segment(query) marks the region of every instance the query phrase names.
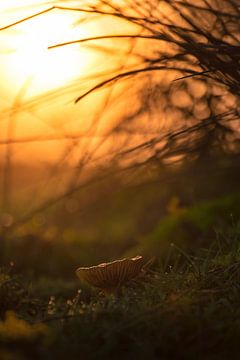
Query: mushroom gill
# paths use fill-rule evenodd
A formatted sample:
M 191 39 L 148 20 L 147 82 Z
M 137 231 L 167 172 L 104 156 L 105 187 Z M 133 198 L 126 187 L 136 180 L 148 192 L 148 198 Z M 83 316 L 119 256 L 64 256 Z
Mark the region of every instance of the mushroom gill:
M 79 279 L 87 282 L 91 285 L 98 288 L 102 289 L 106 293 L 114 293 L 118 292 L 125 283 L 134 278 L 140 273 L 144 265 L 142 256 L 137 256 L 131 259 L 127 259 L 117 260 L 112 262 L 104 263 L 95 266 L 87 267 L 81 267 L 76 270 L 76 274 L 79 278 Z

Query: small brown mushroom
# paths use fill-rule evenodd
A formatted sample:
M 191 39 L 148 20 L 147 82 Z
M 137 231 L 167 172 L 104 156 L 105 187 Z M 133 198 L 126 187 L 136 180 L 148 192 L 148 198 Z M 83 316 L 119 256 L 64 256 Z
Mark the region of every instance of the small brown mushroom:
M 103 290 L 105 294 L 114 293 L 118 293 L 123 285 L 130 280 L 136 277 L 141 271 L 144 265 L 142 256 L 136 256 L 136 257 L 129 259 L 116 260 L 116 261 L 105 263 L 100 264 L 96 266 L 86 267 L 81 267 L 76 270 L 76 274 L 80 280 L 83 280 L 87 282 L 91 285 Z

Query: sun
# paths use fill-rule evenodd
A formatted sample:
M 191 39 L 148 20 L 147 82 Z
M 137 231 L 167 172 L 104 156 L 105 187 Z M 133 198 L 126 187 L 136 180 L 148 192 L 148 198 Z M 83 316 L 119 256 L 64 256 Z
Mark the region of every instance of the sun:
M 12 30 L 8 40 L 8 45 L 12 52 L 8 57 L 8 66 L 12 83 L 20 83 L 29 82 L 31 89 L 31 95 L 36 95 L 40 93 L 54 89 L 64 85 L 78 76 L 86 72 L 90 61 L 89 54 L 77 45 L 60 47 L 55 49 L 48 49 L 49 46 L 59 43 L 89 36 L 89 31 L 83 27 L 73 25 L 74 19 L 73 15 L 55 10 L 54 11 L 44 14 L 31 20 L 18 25 Z

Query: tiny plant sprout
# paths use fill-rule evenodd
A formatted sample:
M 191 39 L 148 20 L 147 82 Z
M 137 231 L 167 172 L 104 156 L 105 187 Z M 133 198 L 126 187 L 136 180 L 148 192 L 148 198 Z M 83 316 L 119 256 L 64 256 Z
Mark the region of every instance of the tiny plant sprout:
M 129 259 L 116 260 L 116 261 L 105 263 L 100 264 L 96 266 L 86 267 L 81 267 L 76 270 L 76 274 L 80 280 L 85 281 L 91 285 L 100 289 L 106 294 L 119 294 L 123 285 L 125 285 L 128 281 L 133 279 L 139 275 L 142 270 L 144 265 L 144 261 L 141 255 L 136 257 Z

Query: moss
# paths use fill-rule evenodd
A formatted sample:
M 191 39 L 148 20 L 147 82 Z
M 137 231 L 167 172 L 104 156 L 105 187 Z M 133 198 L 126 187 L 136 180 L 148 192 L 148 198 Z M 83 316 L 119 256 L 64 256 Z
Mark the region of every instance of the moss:
M 198 247 L 208 243 L 214 235 L 214 231 L 218 228 L 228 227 L 231 223 L 233 218 L 239 219 L 240 211 L 240 193 L 234 193 L 234 194 L 198 204 L 185 209 L 179 213 L 168 216 L 162 219 L 150 233 L 139 241 L 139 245 L 133 249 L 136 252 L 143 252 L 150 255 L 165 253 L 170 243 L 175 243 L 183 247 L 186 245 L 193 248 L 198 248 Z

